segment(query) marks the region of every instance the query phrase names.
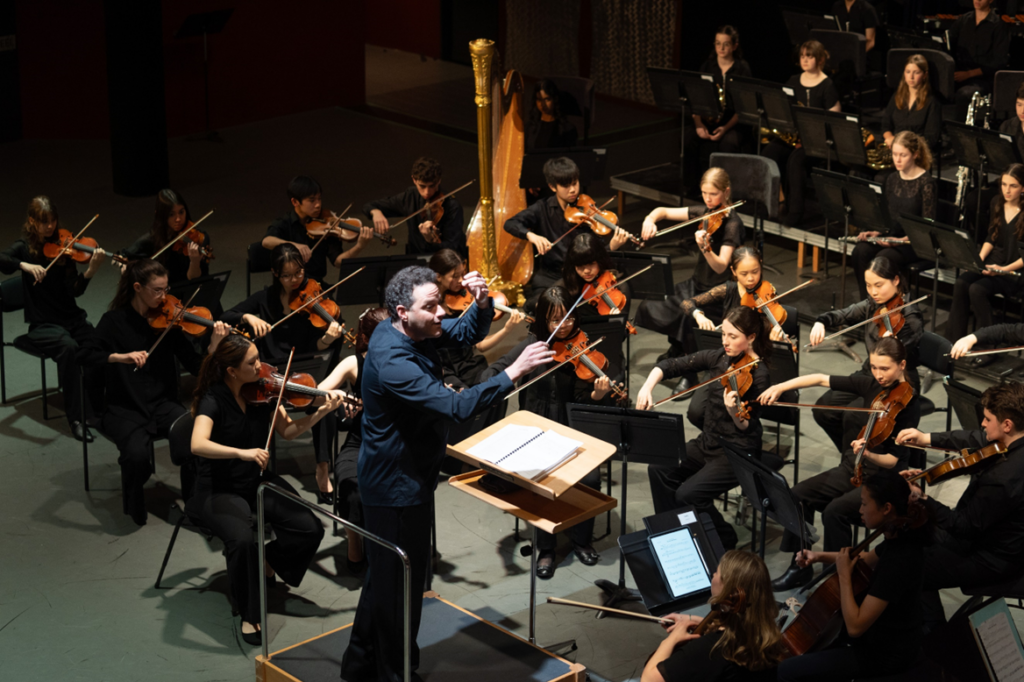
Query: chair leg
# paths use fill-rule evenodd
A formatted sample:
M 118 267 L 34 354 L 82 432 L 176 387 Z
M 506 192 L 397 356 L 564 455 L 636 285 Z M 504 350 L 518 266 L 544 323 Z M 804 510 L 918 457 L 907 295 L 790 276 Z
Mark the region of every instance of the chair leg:
M 42 408 L 44 420 L 49 420 L 47 386 L 46 378 L 45 359 L 41 358 L 40 360 L 42 395 Z
M 797 413 L 794 435 L 794 486 L 799 482 L 799 463 L 800 441 L 800 415 Z
M 84 488 L 86 492 L 90 491 L 88 457 L 88 443 L 86 438 L 82 438 L 83 469 L 84 481 Z M 79 381 L 79 389 L 82 398 L 80 402 L 82 406 L 81 419 L 82 426 L 86 425 L 85 414 L 84 385 L 84 376 L 80 374 Z
M 3 342 L 2 333 L 2 323 L 0 323 L 0 401 L 3 405 L 7 403 L 6 390 L 6 377 L 5 354 L 5 350 L 6 346 Z
M 184 510 L 181 510 L 181 515 L 176 523 L 161 565 L 155 585 L 156 589 L 161 589 L 161 582 L 173 548 L 181 526 L 185 518 Z

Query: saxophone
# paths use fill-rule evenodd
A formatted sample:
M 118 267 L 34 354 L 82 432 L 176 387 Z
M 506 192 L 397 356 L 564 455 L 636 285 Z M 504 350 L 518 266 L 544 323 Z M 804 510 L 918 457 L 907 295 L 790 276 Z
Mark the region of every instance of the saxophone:
M 984 128 L 989 130 L 989 116 L 991 99 L 990 95 L 983 96 L 976 91 L 971 99 L 965 121 L 966 125 L 974 126 L 977 112 L 980 107 L 985 107 L 986 111 L 983 122 Z M 964 220 L 964 202 L 968 185 L 971 179 L 970 169 L 965 166 L 959 166 L 957 173 L 957 186 L 955 202 L 960 210 L 960 220 Z

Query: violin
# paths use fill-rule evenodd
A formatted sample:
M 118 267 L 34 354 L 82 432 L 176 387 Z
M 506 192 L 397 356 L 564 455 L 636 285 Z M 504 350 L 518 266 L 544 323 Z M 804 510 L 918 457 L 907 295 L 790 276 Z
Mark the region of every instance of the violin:
M 84 263 L 90 260 L 95 250 L 99 247 L 97 241 L 88 237 L 80 237 L 75 239 L 70 231 L 62 228 L 57 231 L 56 241 L 46 241 L 43 246 L 43 255 L 47 258 L 52 260 L 62 255 L 68 256 L 76 262 Z M 109 254 L 112 262 L 116 264 L 127 265 L 129 259 L 116 254 Z
M 911 385 L 906 381 L 900 381 L 895 386 L 883 389 L 874 399 L 868 408 L 885 411 L 881 413 L 873 413 L 868 417 L 868 422 L 859 432 L 858 439 L 865 439 L 866 443 L 857 454 L 856 458 L 854 475 L 851 479 L 851 484 L 858 487 L 862 484 L 863 476 L 863 464 L 862 457 L 865 449 L 878 447 L 890 437 L 894 428 L 896 417 L 910 402 L 914 396 L 914 391 Z
M 797 342 L 789 336 L 781 329 L 787 318 L 787 313 L 783 306 L 774 300 L 778 296 L 775 287 L 763 279 L 757 288 L 742 295 L 740 301 L 741 305 L 755 309 L 764 314 L 773 327 L 778 329 L 786 342 L 791 346 L 794 353 L 798 352 Z
M 753 381 L 752 371 L 757 367 L 759 362 L 752 354 L 746 353 L 740 360 L 732 363 L 732 369 L 738 371 L 727 373 L 719 379 L 724 389 L 736 392 L 742 398 L 752 385 Z M 736 416 L 740 419 L 750 420 L 749 404 L 744 401 L 739 404 Z
M 902 294 L 898 294 L 885 304 L 877 313 L 875 322 L 878 328 L 879 337 L 885 336 L 886 332 L 895 337 L 903 327 L 905 322 L 904 316 L 900 309 L 904 307 L 904 302 Z
M 361 220 L 354 218 L 344 218 L 337 216 L 328 221 L 322 221 L 318 219 L 311 219 L 305 224 L 307 235 L 312 238 L 321 238 L 327 234 L 336 236 L 346 241 L 352 241 L 358 239 L 360 230 L 363 226 Z M 397 245 L 397 240 L 389 235 L 374 234 L 379 239 L 388 247 Z M 321 210 L 321 215 L 331 215 L 330 211 Z
M 147 321 L 153 329 L 163 330 L 173 323 L 189 336 L 197 338 L 204 335 L 214 327 L 215 322 L 209 309 L 197 306 L 185 308 L 183 313 L 181 301 L 173 295 L 165 294 L 164 299 L 159 307 L 150 309 L 147 313 Z M 248 334 L 240 330 L 232 328 L 231 332 L 249 338 Z
M 617 215 L 610 211 L 606 211 L 597 206 L 593 199 L 584 193 L 577 197 L 576 204 L 567 206 L 564 212 L 564 217 L 567 222 L 577 225 L 586 224 L 596 235 L 605 236 L 620 230 L 628 235 L 629 240 L 639 248 L 644 247 L 644 242 L 617 225 L 618 219 Z
M 958 455 L 945 460 L 917 474 L 907 477 L 908 482 L 913 482 L 923 478 L 928 484 L 935 484 L 965 474 L 975 474 L 990 458 L 1006 454 L 1007 449 L 998 442 L 992 442 L 978 450 L 962 449 Z
M 340 313 L 340 308 L 334 300 L 326 297 L 317 298 L 321 293 L 321 285 L 313 279 L 307 279 L 302 288 L 291 292 L 289 306 L 294 311 L 304 309 L 308 311 L 311 323 L 317 328 L 326 328 L 332 323 L 339 323 L 337 319 Z
M 729 217 L 731 210 L 726 210 L 713 213 L 705 218 L 701 222 L 701 228 L 706 234 L 707 240 L 700 246 L 702 253 L 709 253 L 712 249 L 710 241 L 711 236 L 721 227 L 725 219 Z
M 358 332 L 354 329 L 344 333 L 343 336 L 343 340 L 346 345 L 351 348 L 355 348 L 356 343 L 358 335 Z
M 559 363 L 568 361 L 574 366 L 576 375 L 580 379 L 589 383 L 593 383 L 599 378 L 606 378 L 607 374 L 603 370 L 607 368 L 609 363 L 606 357 L 598 351 L 589 348 L 589 337 L 581 330 L 577 330 L 573 336 L 566 339 L 553 342 L 551 348 L 555 353 L 553 360 Z M 628 395 L 624 386 L 618 382 L 610 381 L 611 390 L 618 400 L 628 400 Z
M 586 283 L 582 292 L 584 299 L 597 309 L 598 313 L 604 316 L 621 314 L 628 303 L 625 295 L 618 287 L 617 279 L 611 271 L 605 271 L 598 276 L 593 283 Z M 637 334 L 636 330 L 628 320 L 625 327 L 630 334 Z
M 184 237 L 173 244 L 172 249 L 181 254 L 187 256 L 189 255 L 189 242 L 197 244 L 199 248 L 199 252 L 204 260 L 208 261 L 215 259 L 212 250 L 209 246 L 203 246 L 208 243 L 208 238 L 205 233 L 193 229 L 194 223 L 190 220 L 184 228 L 186 233 Z
M 316 380 L 309 374 L 305 373 L 292 372 L 287 379 L 272 365 L 261 363 L 258 380 L 241 385 L 240 395 L 249 404 L 265 404 L 275 399 L 281 394 L 282 384 L 284 389 L 282 400 L 293 408 L 304 408 L 309 406 L 319 397 L 328 397 L 328 392 L 317 388 Z M 357 406 L 362 405 L 358 398 L 345 394 L 344 402 Z

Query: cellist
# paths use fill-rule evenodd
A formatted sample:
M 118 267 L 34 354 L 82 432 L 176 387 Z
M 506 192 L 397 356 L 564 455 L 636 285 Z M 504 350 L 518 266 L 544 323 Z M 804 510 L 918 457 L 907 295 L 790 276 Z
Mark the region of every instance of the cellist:
M 924 620 L 927 629 L 945 621 L 938 590 L 955 587 L 973 587 L 997 584 L 1016 578 L 1024 564 L 1024 425 L 1024 383 L 1010 383 L 989 387 L 980 398 L 984 416 L 981 431 L 957 431 L 925 434 L 916 429 L 907 429 L 896 435 L 899 443 L 948 449 L 978 449 L 997 443 L 1006 453 L 989 457 L 990 464 L 982 464 L 952 510 L 914 485 L 914 494 L 919 497 L 936 526 L 936 543 L 926 550 L 923 589 Z M 913 475 L 917 470 L 908 470 L 904 475 Z

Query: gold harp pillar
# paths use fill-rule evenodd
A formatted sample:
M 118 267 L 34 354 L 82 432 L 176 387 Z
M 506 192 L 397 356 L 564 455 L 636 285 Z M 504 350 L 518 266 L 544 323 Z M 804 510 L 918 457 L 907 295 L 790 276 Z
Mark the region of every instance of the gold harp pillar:
M 494 56 L 496 51 L 494 42 L 486 39 L 477 39 L 469 43 L 469 47 L 475 79 L 475 102 L 477 107 L 478 157 L 480 176 L 480 217 L 483 234 L 483 261 L 479 267 L 481 274 L 488 280 L 496 276 L 500 277 L 497 255 L 497 240 L 495 231 L 493 185 L 493 154 L 494 148 L 492 114 L 492 73 Z

